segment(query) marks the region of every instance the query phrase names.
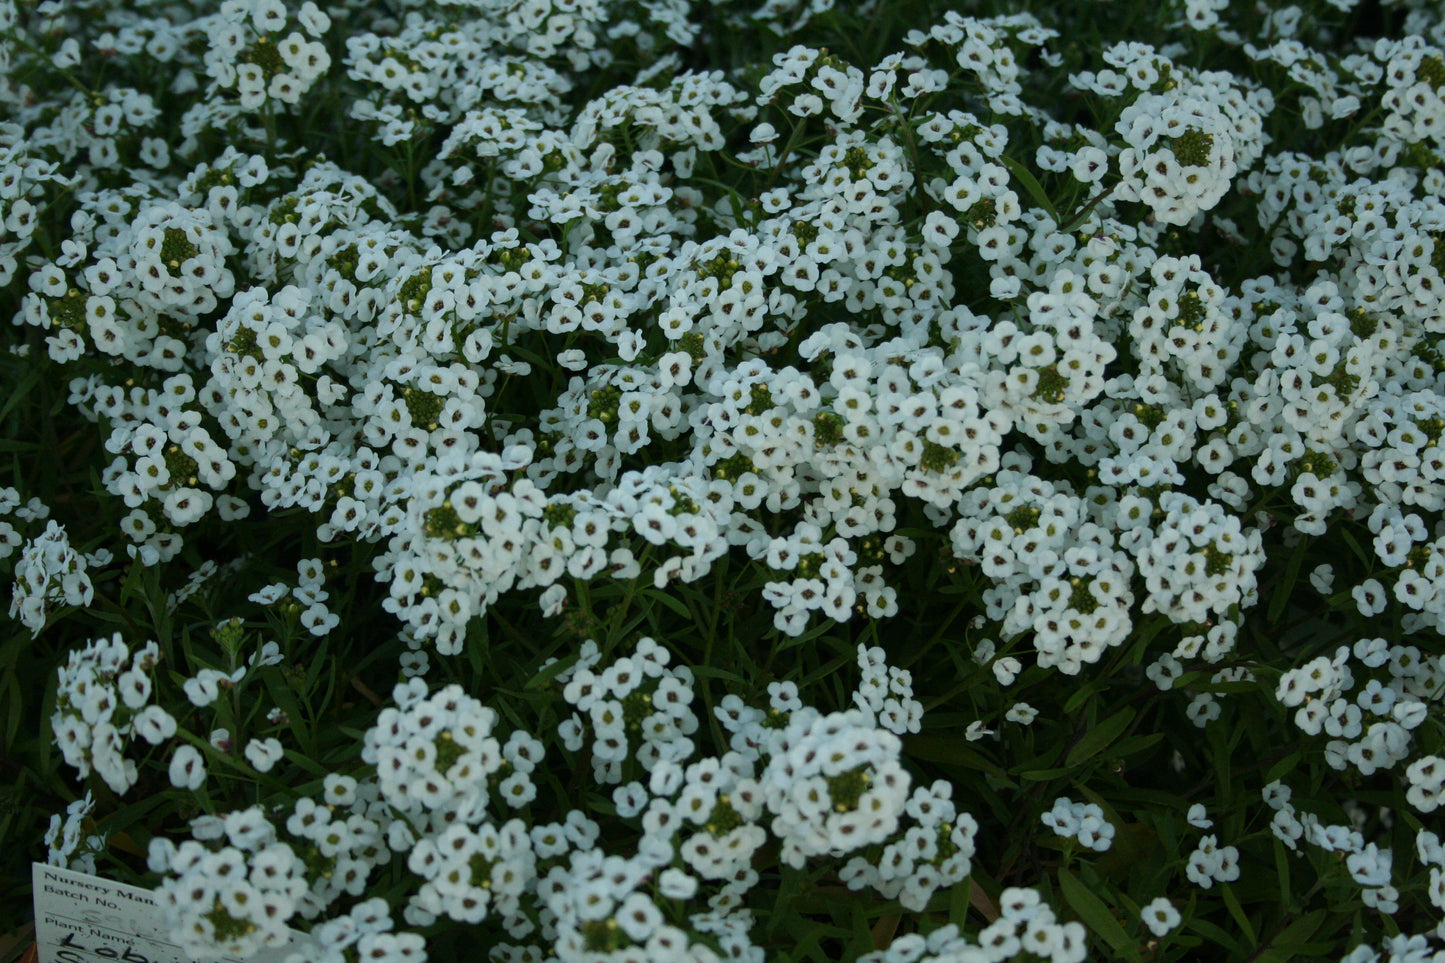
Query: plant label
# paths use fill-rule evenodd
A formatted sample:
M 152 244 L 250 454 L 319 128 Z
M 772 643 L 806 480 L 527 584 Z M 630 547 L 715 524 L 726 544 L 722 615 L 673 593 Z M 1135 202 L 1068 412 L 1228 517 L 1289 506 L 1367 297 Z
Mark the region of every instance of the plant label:
M 39 963 L 100 963 L 107 960 L 122 963 L 193 963 L 184 950 L 167 938 L 160 911 L 151 892 L 137 887 L 66 869 L 35 863 L 32 867 L 36 939 Z M 293 952 L 304 951 L 311 941 L 308 935 L 292 930 L 292 940 L 283 946 L 269 948 L 249 958 L 252 963 L 282 963 Z M 223 957 L 214 963 L 229 963 L 237 958 Z

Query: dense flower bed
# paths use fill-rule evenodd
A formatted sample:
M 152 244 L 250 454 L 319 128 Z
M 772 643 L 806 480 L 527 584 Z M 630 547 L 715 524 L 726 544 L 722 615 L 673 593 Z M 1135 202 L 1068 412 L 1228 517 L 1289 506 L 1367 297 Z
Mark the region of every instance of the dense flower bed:
M 0 565 L 14 586 L 3 640 L 7 851 L 154 887 L 175 941 L 197 958 L 250 955 L 308 930 L 321 947 L 292 961 L 562 961 L 1445 960 L 1445 851 L 1432 821 L 1445 793 L 1445 279 L 1445 20 L 1436 4 L 1315 1 L 1296 6 L 1193 0 L 1043 4 L 728 0 L 0 1 L 0 280 L 16 322 L 5 337 Z

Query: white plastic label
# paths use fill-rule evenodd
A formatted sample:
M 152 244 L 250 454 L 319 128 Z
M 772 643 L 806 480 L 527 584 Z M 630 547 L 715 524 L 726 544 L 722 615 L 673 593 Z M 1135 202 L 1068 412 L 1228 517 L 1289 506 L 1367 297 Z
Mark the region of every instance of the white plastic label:
M 78 872 L 37 863 L 32 866 L 35 918 L 35 935 L 40 963 L 96 963 L 113 960 L 122 963 L 191 963 L 191 956 L 167 938 L 154 897 L 145 889 Z M 269 948 L 249 958 L 250 963 L 282 963 L 292 952 L 303 951 L 311 942 L 307 935 L 293 931 L 293 940 L 285 946 Z M 228 963 L 238 958 L 221 956 L 216 960 Z

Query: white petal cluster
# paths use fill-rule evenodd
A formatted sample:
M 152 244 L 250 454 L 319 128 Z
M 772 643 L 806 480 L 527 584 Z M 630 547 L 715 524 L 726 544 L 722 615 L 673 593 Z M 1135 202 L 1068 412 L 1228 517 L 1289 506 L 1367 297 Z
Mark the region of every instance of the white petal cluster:
M 1262 119 L 1273 109 L 1273 98 L 1267 89 L 1242 89 L 1237 78 L 1224 72 L 1191 72 L 1144 51 L 1128 51 L 1137 57 L 1125 57 L 1115 53 L 1133 84 L 1153 73 L 1158 78 L 1142 89 L 1121 114 L 1114 128 L 1127 144 L 1117 157 L 1122 180 L 1115 190 L 1116 198 L 1145 202 L 1162 223 L 1186 225 L 1199 213 L 1214 208 L 1229 189 L 1234 176 L 1257 161 L 1266 144 Z
M 888 667 L 884 650 L 879 647 L 868 648 L 860 643 L 858 650 L 858 662 L 863 674 L 853 702 L 861 709 L 874 715 L 881 727 L 901 736 L 910 733 L 917 734 L 921 729 L 923 706 L 914 696 L 911 672 L 896 666 Z
M 44 839 L 47 846 L 47 865 L 69 868 L 84 873 L 94 874 L 96 870 L 95 859 L 98 854 L 104 852 L 107 841 L 103 835 L 85 833 L 86 823 L 96 804 L 92 794 L 88 790 L 86 795 L 69 804 L 64 817 L 57 813 L 52 815 Z
M 1096 662 L 1109 647 L 1121 644 L 1131 633 L 1135 562 L 1117 545 L 1114 533 L 1089 511 L 1089 504 L 1065 487 L 1013 469 L 997 472 L 991 485 L 974 487 L 962 498 L 962 518 L 952 527 L 951 538 L 956 556 L 978 563 L 992 583 L 983 594 L 989 618 L 1000 618 L 1005 635 L 1032 632 L 1039 664 L 1076 675 L 1084 664 Z
M 14 568 L 14 587 L 8 614 L 10 618 L 19 620 L 36 636 L 45 628 L 51 608 L 58 605 L 87 606 L 93 600 L 94 590 L 87 569 L 86 559 L 72 548 L 65 528 L 53 519 L 40 536 L 25 542 Z
M 627 838 L 610 836 L 581 808 L 568 808 L 558 823 L 498 815 L 505 803 L 525 813 L 542 779 L 542 742 L 519 729 L 502 739 L 494 712 L 452 685 L 430 693 L 420 678 L 401 683 L 365 739 L 365 760 L 376 773 L 360 780 L 328 775 L 320 799 L 302 798 L 289 813 L 260 807 L 192 821 L 192 840 L 152 844 L 151 868 L 165 877 L 161 892 L 173 938 L 185 946 L 227 947 L 238 954 L 270 944 L 273 932 L 295 916 L 317 919 L 344 894 L 363 895 L 378 865 L 396 853 L 416 880 L 402 912 L 409 927 L 430 927 L 441 921 L 498 925 L 517 943 L 498 946 L 500 959 L 527 959 L 540 945 L 561 961 L 757 958 L 752 919 L 741 902 L 761 880 L 753 860 L 770 845 L 792 866 L 853 855 L 841 875 L 854 890 L 867 887 L 921 909 L 934 893 L 965 880 L 971 869 L 979 823 L 956 808 L 948 782 L 910 788 L 897 735 L 878 726 L 870 709 L 827 714 L 802 704 L 796 684 L 771 683 L 766 713 L 729 696 L 717 713 L 739 748 L 714 757 L 700 755 L 687 733 L 698 730 L 691 673 L 671 666 L 667 648 L 645 637 L 626 654 L 604 661 L 592 642 L 555 679 L 564 701 L 579 711 L 560 728 L 568 753 L 592 755 L 597 782 L 614 782 L 615 816 L 629 827 Z M 408 961 L 420 950 L 412 934 L 391 932 L 390 916 L 369 901 L 312 928 L 325 960 L 364 944 Z M 1079 935 L 1039 907 L 1041 955 L 1071 960 Z M 857 701 L 868 704 L 880 678 L 901 685 L 908 677 L 864 649 Z M 623 784 L 621 772 L 641 775 Z
M 957 924 L 948 924 L 933 931 L 927 937 L 914 933 L 895 938 L 887 949 L 870 952 L 859 957 L 859 963 L 941 963 L 999 961 L 1020 958 L 1046 959 L 1050 963 L 1080 963 L 1088 958 L 1087 931 L 1079 921 L 1061 922 L 1036 889 L 1005 888 L 999 896 L 999 918 L 979 931 L 975 939 L 965 938 Z
M 907 801 L 910 778 L 899 762 L 900 743 L 893 733 L 871 727 L 861 711 L 823 714 L 805 709 L 795 713 L 781 732 L 777 749 L 760 778 L 768 811 L 772 814 L 772 830 L 783 842 L 781 857 L 789 866 L 801 867 L 809 857 L 846 852 L 883 842 L 897 827 Z
M 156 892 L 156 902 L 172 938 L 195 953 L 211 952 L 223 946 L 223 952 L 249 955 L 264 947 L 283 945 L 291 938 L 285 922 L 294 915 L 308 888 L 304 864 L 290 843 L 282 841 L 260 807 L 235 812 L 202 832 L 209 840 L 191 839 L 177 845 L 159 836 L 152 843 L 148 857 L 151 870 L 168 874 Z
M 1240 874 L 1238 848 L 1233 846 L 1219 847 L 1216 835 L 1211 834 L 1202 838 L 1197 848 L 1190 854 L 1186 867 L 1186 875 L 1190 881 L 1205 889 L 1211 888 L 1215 882 L 1231 882 L 1237 880 Z
M 590 735 L 594 776 L 603 784 L 620 782 L 624 762 L 633 759 L 649 772 L 664 763 L 678 764 L 696 751 L 692 737 L 700 724 L 693 710 L 694 691 L 692 671 L 684 666 L 670 666 L 671 652 L 648 636 L 637 641 L 634 653 L 600 669 L 600 655 L 595 646 L 585 646 L 575 665 L 557 676 L 566 685 L 562 695 L 578 712 L 562 723 L 561 730 L 569 749 L 577 750 Z
M 905 805 L 905 815 L 896 839 L 883 846 L 876 856 L 854 856 L 844 867 L 840 875 L 851 889 L 873 888 L 886 898 L 898 900 L 905 908 L 922 913 L 935 892 L 948 889 L 967 878 L 971 870 L 978 824 L 969 814 L 958 812 L 952 799 L 952 785 L 941 780 L 929 786 L 916 786 Z
M 217 90 L 235 91 L 241 110 L 261 109 L 268 101 L 289 105 L 297 104 L 305 93 L 332 65 L 325 44 L 319 40 L 330 27 L 330 19 L 312 0 L 307 0 L 292 13 L 281 0 L 225 0 L 206 25 L 209 45 L 205 58 L 205 70 Z
M 1332 656 L 1322 655 L 1281 675 L 1275 696 L 1286 709 L 1293 709 L 1293 723 L 1309 736 L 1327 736 L 1323 758 L 1335 770 L 1353 769 L 1366 777 L 1410 759 L 1414 733 L 1428 718 L 1430 704 L 1438 699 L 1440 682 L 1445 681 L 1445 662 L 1438 656 L 1425 657 L 1416 646 L 1391 645 L 1381 637 L 1338 647 Z M 1427 773 L 1435 773 L 1429 757 L 1418 757 L 1405 772 L 1411 786 L 1405 798 L 1426 813 L 1435 808 L 1440 787 Z
M 17 273 L 19 255 L 28 249 L 39 226 L 38 216 L 41 209 L 35 202 L 40 199 L 47 183 L 63 183 L 66 179 L 60 172 L 60 166 L 44 158 L 28 144 L 19 125 L 7 124 L 0 127 L 0 192 L 0 225 L 4 226 L 0 238 L 0 283 L 8 285 Z
M 1148 592 L 1141 611 L 1167 613 L 1174 621 L 1203 623 L 1227 613 L 1232 606 L 1247 607 L 1254 603 L 1257 591 L 1256 573 L 1264 564 L 1263 538 L 1259 530 L 1244 531 L 1239 518 L 1226 512 L 1222 505 L 1211 502 L 1201 503 L 1182 492 L 1165 492 L 1158 501 L 1164 517 L 1158 521 L 1148 542 L 1139 551 L 1137 562 Z M 1223 653 L 1214 651 L 1208 655 L 1217 660 Z
M 347 963 L 354 954 L 358 958 L 393 963 L 423 963 L 427 957 L 424 938 L 418 933 L 392 933 L 394 925 L 389 907 L 383 898 L 377 897 L 357 903 L 348 913 L 323 922 L 312 929 L 310 935 L 315 944 L 305 952 L 288 954 L 284 963 Z
M 456 684 L 401 707 L 384 709 L 368 734 L 361 754 L 364 761 L 377 767 L 377 784 L 383 800 L 397 812 L 408 815 L 421 827 L 440 827 L 456 819 L 466 820 L 485 810 L 491 795 L 491 778 L 503 769 L 502 743 L 493 732 L 498 714 L 467 694 Z
M 919 661 L 889 666 L 886 642 L 856 647 L 861 683 L 825 709 L 804 704 L 806 667 L 714 698 L 726 670 L 682 667 L 683 639 L 620 644 L 630 605 L 691 622 L 707 576 L 743 585 L 727 613 L 765 600 L 773 628 L 811 660 L 817 630 L 908 623 L 918 581 L 979 604 L 968 638 L 992 714 L 956 720 L 967 757 L 1016 752 L 1055 723 L 1045 685 L 1108 666 L 1212 736 L 1240 690 L 1270 685 L 1307 758 L 1351 779 L 1394 780 L 1419 815 L 1439 809 L 1445 777 L 1436 728 L 1445 664 L 1429 642 L 1445 625 L 1445 31 L 1432 4 L 1393 4 L 1394 38 L 1327 52 L 1302 6 L 1184 0 L 1170 47 L 1125 41 L 1087 52 L 1039 16 L 943 14 L 873 64 L 804 43 L 833 0 L 411 0 L 327 8 L 310 1 L 225 0 L 201 18 L 98 6 L 99 34 L 63 4 L 1 3 L 0 176 L 0 283 L 16 287 L 17 319 L 70 378 L 68 403 L 102 428 L 104 490 L 120 502 L 135 573 L 210 552 L 214 532 L 264 513 L 305 535 L 298 570 L 249 596 L 312 641 L 343 629 L 325 557 L 352 550 L 372 561 L 382 610 L 399 624 L 404 682 L 366 735 L 355 771 L 328 773 L 320 798 L 195 820 L 191 841 L 152 849 L 177 942 L 207 956 L 268 947 L 290 917 L 316 918 L 317 960 L 421 961 L 426 948 L 370 896 L 378 866 L 405 864 L 411 889 L 396 901 L 409 927 L 496 925 L 509 934 L 496 962 L 760 959 L 748 897 L 780 860 L 789 873 L 821 867 L 918 913 L 970 874 L 981 829 L 946 783 L 916 784 L 902 757 L 922 730 Z M 157 646 L 114 637 L 71 654 L 51 724 L 67 763 L 121 794 L 137 786 L 137 736 L 174 790 L 200 798 L 232 768 L 271 792 L 292 749 L 222 694 L 280 660 L 280 644 L 175 681 L 176 703 L 205 717 L 194 734 L 155 702 Z M 468 652 L 519 599 L 578 641 L 525 690 L 542 714 L 507 731 L 479 691 L 427 685 L 428 668 Z M 58 607 L 93 604 L 110 553 L 79 554 L 63 527 L 1 489 L 0 561 L 16 557 L 11 617 L 38 633 Z M 951 927 L 901 936 L 868 963 L 1085 956 L 1083 926 L 1059 923 L 1036 891 L 1011 889 L 976 944 Z M 1275 781 L 1264 788 L 1272 836 L 1293 852 L 1315 845 L 1382 915 L 1424 885 L 1394 878 L 1393 851 L 1364 837 L 1365 816 L 1324 825 Z M 1252 621 L 1303 574 L 1334 620 L 1354 610 L 1399 632 L 1327 651 L 1306 630 L 1277 639 L 1282 664 L 1257 665 Z M 696 70 L 710 43 L 763 27 L 782 41 L 758 69 Z M 1102 807 L 1057 798 L 1043 825 L 1100 853 L 1114 836 Z M 1203 889 L 1239 878 L 1240 849 L 1205 836 L 1183 872 Z M 85 862 L 84 804 L 51 826 L 52 859 Z M 208 562 L 165 599 L 172 615 L 244 560 Z M 1445 908 L 1445 856 L 1420 833 L 1432 905 Z M 1161 896 L 1139 918 L 1161 940 L 1180 925 L 1180 910 Z M 1190 67 L 1194 31 L 1232 59 L 1234 73 Z M 158 71 L 146 91 L 126 87 L 132 59 Z M 1402 935 L 1389 950 L 1408 959 L 1426 948 Z M 60 92 L 28 87 L 31 75 L 65 78 Z M 1064 58 L 1099 68 L 1059 77 Z
M 136 783 L 139 774 L 136 760 L 125 755 L 136 737 L 155 747 L 176 734 L 176 718 L 152 700 L 160 647 L 152 641 L 131 649 L 118 632 L 109 639 L 96 639 L 81 650 L 72 651 L 60 672 L 55 709 L 49 723 L 67 764 L 77 769 L 81 777 L 95 771 L 116 794 L 123 794 Z
M 1067 797 L 1056 799 L 1051 810 L 1042 815 L 1042 821 L 1058 836 L 1077 839 L 1080 844 L 1096 852 L 1105 852 L 1110 848 L 1115 832 L 1115 826 L 1106 819 L 1102 808 L 1093 803 L 1077 803 Z
M 486 822 L 475 828 L 460 819 L 434 839 L 421 839 L 408 855 L 408 868 L 425 881 L 411 901 L 409 913 L 412 918 L 449 918 L 458 922 L 476 924 L 490 917 L 499 917 L 511 933 L 525 937 L 530 927 L 521 911 L 521 899 L 536 877 L 535 857 L 526 824 L 515 818 L 499 826 Z

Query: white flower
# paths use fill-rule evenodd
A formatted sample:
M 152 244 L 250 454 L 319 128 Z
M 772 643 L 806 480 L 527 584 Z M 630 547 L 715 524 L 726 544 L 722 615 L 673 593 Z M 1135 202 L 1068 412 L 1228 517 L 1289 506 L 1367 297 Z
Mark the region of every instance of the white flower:
M 1181 914 L 1166 897 L 1157 897 L 1141 910 L 1141 919 L 1156 937 L 1164 937 L 1181 923 Z
M 139 711 L 132 721 L 134 733 L 153 745 L 157 745 L 175 735 L 178 727 L 175 718 L 158 705 L 150 705 Z
M 269 772 L 285 753 L 279 740 L 272 738 L 261 740 L 252 740 L 247 743 L 245 750 L 245 755 L 247 759 L 258 772 Z
M 1026 703 L 1020 702 L 1010 707 L 1006 715 L 1006 720 L 1027 726 L 1031 724 L 1038 716 L 1038 709 Z
M 975 720 L 966 728 L 965 737 L 970 742 L 982 740 L 985 736 L 994 734 L 992 730 L 988 729 L 982 720 Z
M 202 669 L 197 675 L 185 681 L 182 687 L 187 697 L 192 704 L 200 708 L 210 705 L 219 697 L 220 688 L 219 683 L 226 675 L 216 670 Z
M 169 769 L 170 780 L 176 788 L 193 791 L 199 788 L 205 780 L 206 774 L 204 762 L 200 753 L 194 746 L 183 744 L 177 748 L 172 757 Z
M 995 676 L 1000 685 L 1007 687 L 1013 683 L 1022 668 L 1021 662 L 1013 657 L 1005 657 L 995 661 L 992 667 Z

